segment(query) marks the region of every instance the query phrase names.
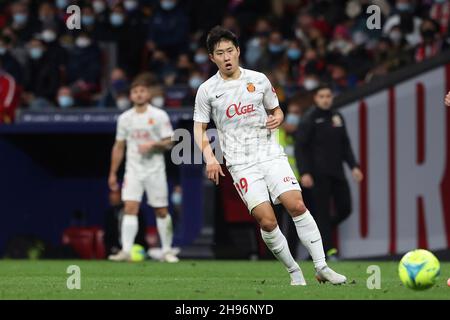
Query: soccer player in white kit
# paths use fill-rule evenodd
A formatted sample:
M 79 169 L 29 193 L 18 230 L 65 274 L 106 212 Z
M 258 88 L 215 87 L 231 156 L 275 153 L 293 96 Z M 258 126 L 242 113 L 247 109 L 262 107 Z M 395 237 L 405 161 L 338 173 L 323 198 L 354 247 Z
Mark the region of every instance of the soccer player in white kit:
M 172 146 L 171 138 L 174 133 L 168 116 L 166 112 L 149 104 L 151 97 L 149 80 L 142 75 L 136 78 L 131 85 L 130 98 L 134 106 L 120 115 L 117 122 L 116 141 L 112 149 L 110 173 L 108 182 L 111 190 L 116 190 L 120 187 L 117 182 L 117 172 L 124 156 L 126 146 L 126 163 L 125 174 L 122 189 L 122 199 L 124 203 L 124 214 L 121 226 L 121 234 L 122 250 L 116 254 L 108 257 L 113 261 L 129 261 L 131 249 L 138 230 L 138 220 L 137 216 L 144 192 L 146 192 L 149 205 L 153 207 L 156 216 L 157 228 L 161 242 L 163 254 L 162 261 L 171 262 L 179 262 L 172 249 L 173 229 L 171 217 L 168 211 L 168 189 L 163 152 Z
M 275 257 L 282 262 L 290 275 L 292 285 L 307 285 L 301 270 L 291 254 L 285 237 L 280 230 L 270 201 L 283 204 L 291 216 L 302 244 L 307 248 L 312 258 L 316 271 L 316 278 L 321 282 L 329 281 L 333 284 L 340 284 L 346 282 L 346 277 L 337 273 L 327 266 L 320 233 L 313 217 L 304 205 L 299 184 L 281 147 L 276 140 L 275 131 L 281 124 L 284 116 L 279 106 L 277 95 L 268 78 L 261 73 L 239 67 L 240 50 L 236 36 L 228 30 L 218 26 L 210 31 L 207 38 L 207 47 L 211 61 L 217 65 L 219 71 L 199 87 L 196 97 L 194 115 L 194 134 L 196 143 L 202 151 L 206 164 L 207 177 L 218 184 L 220 175 L 225 176 L 214 154 L 206 134 L 207 124 L 213 119 L 217 128 L 221 147 L 228 169 L 232 176 L 235 186 L 248 209 L 260 226 L 262 238 Z

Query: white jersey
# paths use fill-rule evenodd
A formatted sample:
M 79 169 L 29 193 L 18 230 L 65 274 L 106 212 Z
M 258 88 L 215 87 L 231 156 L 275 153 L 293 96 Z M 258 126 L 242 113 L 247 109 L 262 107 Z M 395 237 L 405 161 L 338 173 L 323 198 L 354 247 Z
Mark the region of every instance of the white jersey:
M 147 110 L 142 113 L 137 113 L 134 108 L 126 111 L 118 117 L 117 126 L 116 140 L 121 141 L 126 141 L 127 146 L 126 157 L 126 174 L 131 174 L 135 176 L 144 176 L 158 171 L 165 170 L 164 154 L 160 151 L 152 151 L 147 154 L 141 154 L 137 151 L 139 145 L 149 141 L 160 141 L 166 138 L 172 137 L 173 131 L 168 114 L 164 111 L 148 104 Z
M 268 78 L 263 73 L 241 68 L 241 76 L 235 80 L 224 80 L 219 72 L 203 83 L 198 89 L 195 102 L 194 121 L 204 123 L 209 123 L 212 116 L 217 128 L 222 151 L 228 166 L 251 163 L 273 159 L 284 154 L 282 147 L 277 142 L 275 132 L 266 128 L 267 111 L 279 106 L 278 98 Z

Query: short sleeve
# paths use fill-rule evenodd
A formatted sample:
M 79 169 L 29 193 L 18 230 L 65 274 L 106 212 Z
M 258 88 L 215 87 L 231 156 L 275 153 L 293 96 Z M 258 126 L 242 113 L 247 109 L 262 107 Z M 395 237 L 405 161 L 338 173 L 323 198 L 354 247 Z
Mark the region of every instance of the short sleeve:
M 279 103 L 277 95 L 275 90 L 267 77 L 264 74 L 263 86 L 264 84 L 264 91 L 263 102 L 265 109 L 270 110 L 271 110 L 279 106 Z
M 208 123 L 210 122 L 210 118 L 211 108 L 210 104 L 208 100 L 207 92 L 204 86 L 200 86 L 197 92 L 195 101 L 194 114 L 193 119 L 195 122 Z
M 124 122 L 125 122 L 125 120 L 124 118 L 119 116 L 117 123 L 116 140 L 119 141 L 124 141 L 127 139 L 128 135 L 128 131 Z
M 173 135 L 174 134 L 171 122 L 170 123 L 170 119 L 167 113 L 165 112 L 161 113 L 159 128 L 160 126 L 160 138 L 162 139 L 171 138 Z

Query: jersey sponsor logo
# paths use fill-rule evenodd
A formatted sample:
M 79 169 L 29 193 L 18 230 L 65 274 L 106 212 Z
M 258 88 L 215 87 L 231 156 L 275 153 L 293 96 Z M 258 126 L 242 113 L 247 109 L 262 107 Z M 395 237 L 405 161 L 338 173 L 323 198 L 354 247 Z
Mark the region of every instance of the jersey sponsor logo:
M 153 118 L 151 118 L 148 120 L 148 124 L 150 125 L 154 125 L 155 121 Z
M 252 93 L 255 92 L 256 89 L 254 84 L 252 83 L 247 83 L 247 87 L 246 87 L 248 92 Z
M 253 104 L 243 105 L 242 104 L 240 101 L 239 104 L 232 104 L 227 108 L 226 113 L 227 117 L 230 119 L 234 117 L 235 115 L 239 116 L 251 113 L 255 111 L 257 111 L 256 110 Z
M 294 177 L 293 177 L 287 176 L 289 177 L 284 177 L 283 180 L 283 182 L 291 182 L 292 180 L 293 184 L 297 183 L 297 179 Z
M 132 132 L 131 137 L 132 139 L 141 140 L 147 140 L 151 138 L 149 132 L 145 130 L 136 130 Z

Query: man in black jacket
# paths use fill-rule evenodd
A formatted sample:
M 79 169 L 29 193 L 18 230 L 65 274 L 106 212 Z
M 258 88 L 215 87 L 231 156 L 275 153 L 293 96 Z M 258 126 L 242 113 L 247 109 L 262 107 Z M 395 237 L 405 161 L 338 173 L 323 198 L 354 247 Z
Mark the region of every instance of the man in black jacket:
M 332 109 L 333 97 L 331 88 L 325 84 L 320 86 L 315 90 L 314 99 L 315 106 L 309 109 L 302 118 L 298 129 L 295 150 L 297 164 L 301 177 L 301 183 L 304 188 L 313 188 L 313 192 L 316 211 L 315 218 L 322 234 L 324 249 L 329 257 L 335 256 L 337 252 L 332 243 L 332 229 L 347 218 L 351 212 L 351 199 L 349 187 L 344 173 L 343 162 L 346 162 L 351 169 L 353 178 L 358 182 L 363 179 L 363 175 L 359 168 L 352 150 L 345 125 L 344 119 L 340 113 Z M 334 215 L 331 215 L 331 200 L 333 200 L 334 208 Z

